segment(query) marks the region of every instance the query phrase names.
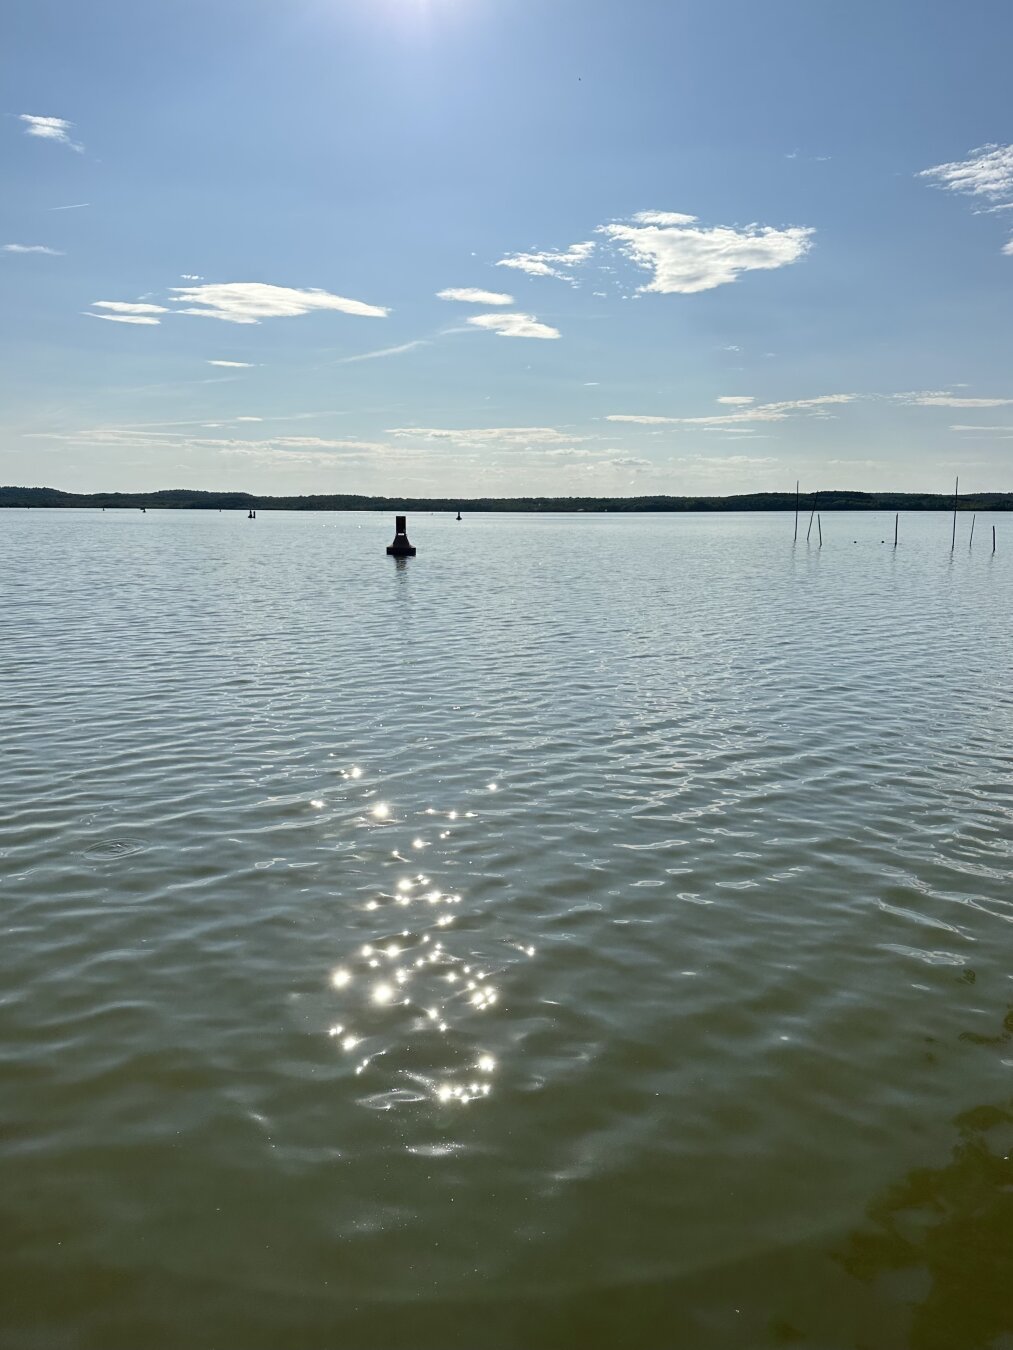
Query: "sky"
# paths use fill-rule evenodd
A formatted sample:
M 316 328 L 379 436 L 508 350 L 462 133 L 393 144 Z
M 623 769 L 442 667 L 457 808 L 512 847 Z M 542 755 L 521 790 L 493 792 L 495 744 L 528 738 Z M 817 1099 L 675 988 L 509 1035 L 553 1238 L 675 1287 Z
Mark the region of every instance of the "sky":
M 828 5 L 801 0 L 329 0 L 6 0 L 0 70 L 0 482 L 84 491 L 191 487 L 285 495 L 338 492 L 442 497 L 688 494 L 845 488 L 923 491 L 1013 490 L 1013 379 L 1009 343 L 1013 277 L 1013 114 L 1008 75 L 1013 8 L 993 1 L 899 0 Z

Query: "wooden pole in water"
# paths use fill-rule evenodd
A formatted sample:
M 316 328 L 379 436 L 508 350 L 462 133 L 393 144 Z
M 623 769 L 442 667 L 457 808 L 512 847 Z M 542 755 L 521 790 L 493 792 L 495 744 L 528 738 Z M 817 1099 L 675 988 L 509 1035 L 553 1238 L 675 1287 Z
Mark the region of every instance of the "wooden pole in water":
M 959 484 L 959 475 L 955 483 L 955 488 L 953 512 L 953 528 L 951 544 L 951 553 L 955 547 L 956 518 L 957 516 L 957 508 Z
M 819 515 L 817 515 L 818 534 L 819 540 L 819 547 L 822 548 L 822 541 L 821 520 Z
M 818 499 L 818 491 L 814 496 L 813 503 L 807 534 L 807 543 L 809 542 L 811 534 L 811 529 L 816 510 L 816 506 Z
M 895 530 L 894 547 L 896 548 L 898 544 L 899 520 L 899 513 L 895 513 Z
M 993 543 L 992 551 L 994 555 L 996 548 L 996 538 L 995 527 L 993 524 L 992 529 L 992 545 Z
M 969 539 L 969 550 L 973 544 L 973 536 L 976 518 L 976 512 L 972 516 L 972 524 Z
M 796 502 L 795 511 L 794 534 L 794 542 L 797 543 L 798 531 L 799 501 L 799 480 L 797 480 L 796 487 Z

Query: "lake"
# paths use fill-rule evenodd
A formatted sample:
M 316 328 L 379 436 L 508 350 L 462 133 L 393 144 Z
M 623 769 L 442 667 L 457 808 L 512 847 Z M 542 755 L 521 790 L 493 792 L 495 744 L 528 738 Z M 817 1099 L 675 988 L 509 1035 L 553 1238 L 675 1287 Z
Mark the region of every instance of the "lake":
M 410 515 L 416 559 L 388 559 L 392 515 L 84 510 L 0 512 L 0 566 L 6 580 L 0 666 L 0 960 L 0 1227 L 5 1251 L 0 1343 L 8 1350 L 595 1350 L 621 1345 L 716 1350 L 774 1345 L 931 1350 L 1013 1345 L 1013 1003 L 1011 857 L 1013 850 L 1013 517 L 959 518 L 954 552 L 949 514 L 903 514 L 895 551 L 892 515 L 832 513 L 794 546 L 792 515 Z

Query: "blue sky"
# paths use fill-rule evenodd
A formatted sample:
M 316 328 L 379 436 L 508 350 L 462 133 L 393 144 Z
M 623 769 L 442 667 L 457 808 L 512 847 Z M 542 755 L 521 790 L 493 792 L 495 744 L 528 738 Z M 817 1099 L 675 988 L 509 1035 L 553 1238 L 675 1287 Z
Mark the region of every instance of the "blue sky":
M 1013 8 L 990 3 L 823 4 L 727 0 L 174 0 L 155 6 L 97 0 L 6 0 L 0 125 L 4 186 L 0 208 L 0 481 L 81 490 L 190 486 L 284 493 L 357 491 L 393 495 L 615 495 L 847 487 L 946 490 L 958 471 L 966 488 L 1013 490 L 1013 385 L 1009 341 L 1013 268 L 1013 111 L 1007 87 Z

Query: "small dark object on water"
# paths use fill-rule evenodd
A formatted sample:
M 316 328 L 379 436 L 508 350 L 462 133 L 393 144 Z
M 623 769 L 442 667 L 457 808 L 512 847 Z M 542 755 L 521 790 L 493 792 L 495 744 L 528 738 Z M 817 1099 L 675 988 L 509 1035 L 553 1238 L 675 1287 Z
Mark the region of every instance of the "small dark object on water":
M 256 519 L 256 513 L 254 509 L 250 508 L 248 514 L 248 519 L 252 520 Z
M 456 518 L 457 522 L 462 520 L 460 509 L 457 514 Z
M 409 543 L 406 531 L 406 516 L 396 516 L 396 531 L 394 540 L 385 550 L 388 555 L 399 557 L 416 556 L 417 549 Z

